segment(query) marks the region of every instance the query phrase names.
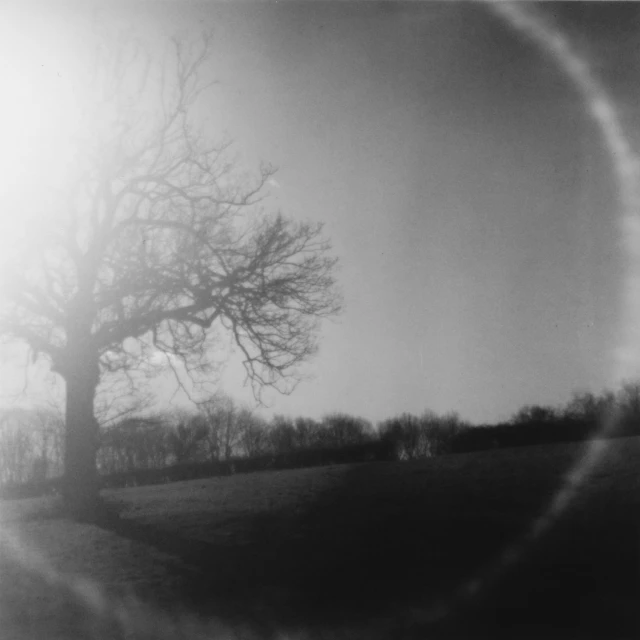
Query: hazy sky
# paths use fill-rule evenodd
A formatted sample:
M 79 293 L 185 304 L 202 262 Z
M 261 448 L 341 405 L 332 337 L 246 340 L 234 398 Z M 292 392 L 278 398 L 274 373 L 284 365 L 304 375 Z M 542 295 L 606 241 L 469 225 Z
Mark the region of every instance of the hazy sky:
M 268 396 L 275 412 L 316 416 L 338 409 L 376 420 L 404 411 L 455 411 L 475 422 L 506 418 L 525 403 L 561 403 L 575 390 L 600 390 L 611 383 L 612 355 L 618 341 L 623 267 L 614 183 L 600 139 L 577 94 L 550 60 L 509 30 L 483 6 L 458 3 L 276 3 L 182 4 L 143 3 L 126 15 L 136 24 L 177 24 L 183 29 L 214 28 L 215 42 L 211 71 L 219 81 L 206 110 L 213 129 L 228 130 L 248 166 L 262 158 L 280 167 L 267 205 L 298 218 L 322 221 L 342 264 L 339 275 L 346 311 L 334 322 L 324 322 L 320 352 L 307 369 L 311 377 L 289 397 Z M 564 7 L 552 3 L 542 7 L 570 27 L 619 97 L 629 102 L 636 98 L 627 87 L 637 82 L 640 65 L 632 37 L 637 8 L 590 3 Z M 239 397 L 240 368 L 232 361 L 221 384 Z

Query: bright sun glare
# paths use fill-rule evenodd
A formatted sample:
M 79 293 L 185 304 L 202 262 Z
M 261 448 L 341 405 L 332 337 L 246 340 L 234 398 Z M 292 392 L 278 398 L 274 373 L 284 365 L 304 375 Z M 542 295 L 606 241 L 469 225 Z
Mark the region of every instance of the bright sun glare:
M 46 29 L 33 18 L 27 19 L 16 14 L 0 24 L 0 83 L 3 98 L 0 105 L 0 266 L 17 242 L 32 230 L 35 222 L 41 223 L 47 212 L 46 204 L 52 189 L 64 178 L 71 158 L 70 138 L 79 115 L 73 80 L 74 68 L 71 47 L 64 42 L 64 35 L 54 28 Z

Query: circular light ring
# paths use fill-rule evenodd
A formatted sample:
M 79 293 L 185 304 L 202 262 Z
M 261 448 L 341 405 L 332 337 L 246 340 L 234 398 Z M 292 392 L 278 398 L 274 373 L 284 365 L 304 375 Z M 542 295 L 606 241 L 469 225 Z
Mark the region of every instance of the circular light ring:
M 618 382 L 636 377 L 640 371 L 640 158 L 631 145 L 625 133 L 616 103 L 594 74 L 586 57 L 575 48 L 566 34 L 556 25 L 528 3 L 507 3 L 485 0 L 486 7 L 507 26 L 532 42 L 547 56 L 553 60 L 566 78 L 577 90 L 582 98 L 586 111 L 599 131 L 605 148 L 609 155 L 620 201 L 619 222 L 627 257 L 627 273 L 624 289 L 622 323 L 623 340 L 614 353 L 615 368 L 611 373 L 612 380 Z M 606 416 L 596 436 L 585 443 L 585 450 L 579 461 L 566 473 L 564 482 L 540 515 L 534 519 L 525 534 L 506 548 L 482 571 L 463 582 L 451 596 L 429 605 L 423 610 L 413 609 L 414 622 L 428 625 L 451 617 L 463 602 L 468 602 L 492 585 L 520 560 L 530 546 L 550 530 L 573 501 L 609 446 L 607 438 L 619 423 L 619 409 L 615 405 Z

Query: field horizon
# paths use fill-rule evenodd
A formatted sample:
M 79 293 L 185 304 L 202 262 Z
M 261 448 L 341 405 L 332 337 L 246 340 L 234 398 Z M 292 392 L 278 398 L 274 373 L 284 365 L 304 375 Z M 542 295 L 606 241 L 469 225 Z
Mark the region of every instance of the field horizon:
M 424 461 L 368 463 L 248 474 L 102 492 L 105 500 L 120 516 L 101 528 L 61 519 L 51 498 L 1 503 L 0 516 L 5 538 L 10 532 L 24 549 L 36 549 L 59 574 L 79 576 L 116 598 L 128 598 L 167 615 L 219 621 L 217 634 L 191 637 L 220 637 L 221 629 L 233 629 L 243 637 L 277 637 L 286 631 L 292 637 L 628 637 L 637 627 L 640 561 L 638 494 L 639 437 L 608 441 L 590 474 L 578 483 L 576 472 L 590 443 L 545 445 L 443 456 Z M 73 599 L 59 610 L 28 608 L 34 593 L 45 601 L 52 585 L 16 592 L 18 581 L 3 581 L 0 593 L 3 627 L 17 630 L 15 637 L 31 637 L 38 626 L 72 625 L 89 614 Z M 102 623 L 71 637 L 130 637 L 108 615 L 115 605 L 102 605 Z M 20 575 L 20 567 L 4 545 L 1 563 Z M 24 635 L 25 620 L 16 619 L 16 602 L 33 612 Z M 566 508 L 549 514 L 564 488 Z M 179 623 L 174 635 L 154 637 L 182 637 Z

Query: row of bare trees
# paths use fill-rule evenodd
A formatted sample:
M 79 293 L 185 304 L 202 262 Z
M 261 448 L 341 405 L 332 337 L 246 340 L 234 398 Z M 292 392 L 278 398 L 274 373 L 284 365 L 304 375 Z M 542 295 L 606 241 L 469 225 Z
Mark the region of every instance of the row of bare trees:
M 46 478 L 62 475 L 62 470 L 64 439 L 64 420 L 61 414 L 53 410 L 40 408 L 36 409 L 7 409 L 0 412 L 0 485 L 12 485 L 29 482 L 43 482 Z
M 466 450 L 466 442 L 481 438 L 481 448 L 550 442 L 580 440 L 593 435 L 611 418 L 617 422 L 613 435 L 640 435 L 640 383 L 627 383 L 615 393 L 606 391 L 601 394 L 577 393 L 562 407 L 524 406 L 505 425 L 473 426 L 454 413 L 441 415 L 428 410 L 419 415 L 405 413 L 385 420 L 374 427 L 368 420 L 343 413 L 332 413 L 319 420 L 302 417 L 275 416 L 269 421 L 247 407 L 238 404 L 229 396 L 217 393 L 195 413 L 183 409 L 149 418 L 128 418 L 103 431 L 99 456 L 99 468 L 103 474 L 141 469 L 160 468 L 172 464 L 219 461 L 282 454 L 311 449 L 342 449 L 378 440 L 393 444 L 395 460 L 416 460 Z
M 460 451 L 561 441 L 581 440 L 595 435 L 612 420 L 617 424 L 610 435 L 640 435 L 640 383 L 628 383 L 616 392 L 576 394 L 562 407 L 524 406 L 506 424 L 473 426 L 465 422 L 455 413 L 441 415 L 428 411 L 418 416 L 406 413 L 387 419 L 375 427 L 367 420 L 342 413 L 330 414 L 319 420 L 302 417 L 293 418 L 277 415 L 269 420 L 225 394 L 215 394 L 197 410 L 177 409 L 143 417 L 128 417 L 101 427 L 97 469 L 104 475 L 151 469 L 161 469 L 171 465 L 218 462 L 236 459 L 285 454 L 312 449 L 342 449 L 379 440 L 393 444 L 395 459 L 414 460 Z M 62 475 L 64 463 L 64 418 L 61 412 L 48 408 L 0 410 L 0 486 L 36 483 Z
M 453 437 L 466 426 L 455 414 L 441 416 L 428 412 L 419 417 L 406 414 L 384 421 L 376 429 L 368 420 L 343 413 L 332 413 L 319 420 L 278 415 L 269 420 L 224 394 L 217 394 L 196 410 L 181 408 L 142 417 L 129 416 L 101 428 L 97 461 L 100 474 L 107 475 L 165 468 L 174 465 L 210 463 L 265 456 L 275 456 L 309 450 L 346 450 L 351 447 L 382 440 L 393 444 L 398 459 L 413 459 L 448 453 Z M 5 413 L 0 424 L 0 485 L 13 485 L 42 481 L 62 475 L 64 458 L 64 418 L 52 410 L 13 410 Z
M 401 460 L 411 460 L 425 458 L 448 453 L 452 450 L 454 439 L 464 430 L 470 428 L 469 424 L 465 422 L 455 413 L 446 414 L 441 416 L 428 410 L 419 416 L 407 413 L 385 420 L 379 427 L 379 434 L 380 438 L 392 441 L 395 445 L 397 458 Z
M 182 409 L 149 418 L 128 418 L 103 431 L 98 458 L 99 469 L 104 474 L 118 473 L 144 469 L 158 469 L 174 464 L 223 461 L 235 458 L 254 458 L 270 454 L 277 455 L 305 449 L 322 448 L 341 448 L 374 440 L 377 435 L 372 425 L 364 419 L 337 413 L 329 415 L 318 421 L 307 418 L 292 418 L 277 416 L 268 421 L 248 408 L 237 404 L 230 397 L 222 396 L 204 404 L 197 413 Z
M 342 448 L 375 440 L 376 432 L 371 423 L 363 419 L 340 413 L 329 414 L 320 421 L 302 417 L 292 418 L 277 415 L 269 420 L 225 394 L 216 394 L 196 410 L 181 408 L 145 416 L 129 416 L 101 427 L 97 460 L 99 472 L 104 475 L 150 469 L 158 469 L 177 464 L 224 461 L 236 458 L 253 458 L 271 454 L 275 455 L 316 448 Z M 39 482 L 61 476 L 64 468 L 64 415 L 52 409 L 11 409 L 0 413 L 0 486 Z

